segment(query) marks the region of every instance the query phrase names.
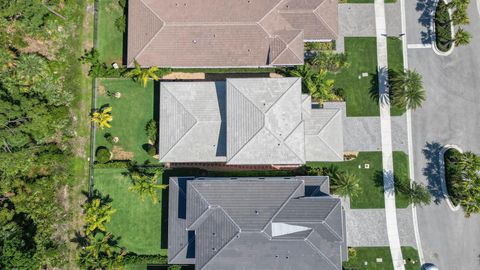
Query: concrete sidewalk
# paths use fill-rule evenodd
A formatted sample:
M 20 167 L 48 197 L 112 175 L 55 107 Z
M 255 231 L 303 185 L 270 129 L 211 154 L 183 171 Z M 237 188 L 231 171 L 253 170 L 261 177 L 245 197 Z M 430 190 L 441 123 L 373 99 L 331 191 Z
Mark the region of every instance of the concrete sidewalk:
M 377 38 L 377 55 L 380 104 L 380 114 L 382 157 L 384 177 L 384 187 L 386 223 L 387 232 L 393 264 L 395 270 L 405 270 L 404 262 L 401 249 L 400 239 L 398 231 L 394 186 L 393 169 L 393 154 L 390 109 L 390 105 L 387 100 L 388 92 L 387 84 L 388 80 L 388 74 L 387 70 L 388 66 L 387 55 L 387 33 L 385 13 L 385 6 L 383 0 L 375 0 L 374 4 L 375 10 L 376 40 Z

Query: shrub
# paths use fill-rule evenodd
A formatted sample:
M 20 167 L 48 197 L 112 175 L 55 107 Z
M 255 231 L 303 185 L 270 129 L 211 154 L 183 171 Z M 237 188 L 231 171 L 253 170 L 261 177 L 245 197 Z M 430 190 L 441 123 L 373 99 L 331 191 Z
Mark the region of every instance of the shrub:
M 108 143 L 112 144 L 114 143 L 113 139 L 114 141 L 114 136 L 110 133 L 106 133 L 105 132 L 104 137 Z
M 453 43 L 452 38 L 451 25 L 451 21 L 447 6 L 443 0 L 440 0 L 436 9 L 435 16 L 435 24 L 436 40 L 435 40 L 437 48 L 441 51 L 444 52 L 448 51 L 451 47 Z
M 355 248 L 351 247 L 348 248 L 348 253 L 349 259 L 352 259 L 356 257 L 357 256 L 357 252 Z
M 154 144 L 156 144 L 157 138 L 158 127 L 157 122 L 153 119 L 152 119 L 148 121 L 145 128 L 146 134 L 149 140 Z
M 154 145 L 148 144 L 146 147 L 146 152 L 151 156 L 155 156 L 156 154 L 156 147 Z
M 124 31 L 125 33 L 126 25 L 126 19 L 125 15 L 121 15 L 123 16 L 117 18 L 114 23 L 117 30 L 123 33 Z
M 106 163 L 95 163 L 94 166 L 95 169 L 106 168 L 129 168 L 131 165 L 131 161 L 127 160 L 116 160 L 114 161 L 110 161 Z
M 96 161 L 99 163 L 105 163 L 109 161 L 111 157 L 111 153 L 107 147 L 101 146 L 97 148 L 95 158 L 96 156 Z

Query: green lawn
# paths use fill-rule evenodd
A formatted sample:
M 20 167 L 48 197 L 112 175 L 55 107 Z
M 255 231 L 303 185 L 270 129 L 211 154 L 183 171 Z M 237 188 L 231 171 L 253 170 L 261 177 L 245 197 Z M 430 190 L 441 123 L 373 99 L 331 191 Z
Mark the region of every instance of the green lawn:
M 350 171 L 359 177 L 361 182 L 362 192 L 357 198 L 351 198 L 351 208 L 357 209 L 374 208 L 384 208 L 384 193 L 382 167 L 382 152 L 361 152 L 357 158 L 351 161 L 337 162 L 310 162 L 306 164 L 311 167 L 323 167 L 332 165 L 336 165 L 341 171 Z M 395 152 L 393 153 L 395 177 L 400 181 L 408 181 L 408 156 L 402 152 Z M 409 205 L 408 198 L 401 194 L 397 194 L 396 198 L 397 208 L 405 208 Z M 369 164 L 369 168 L 365 169 L 365 164 Z
M 388 65 L 389 69 L 399 70 L 403 70 L 404 69 L 403 62 L 403 54 L 402 43 L 401 39 L 393 37 L 388 37 L 387 39 Z M 393 116 L 397 116 L 401 115 L 405 113 L 405 109 L 400 108 L 393 106 L 391 106 L 391 115 Z
M 100 0 L 98 10 L 98 31 L 97 35 L 98 39 L 98 49 L 100 56 L 100 60 L 109 64 L 114 63 L 112 62 L 122 63 L 124 37 L 124 33 L 118 30 L 115 24 L 115 20 L 123 15 L 124 11 L 118 3 L 119 0 Z
M 149 82 L 145 89 L 141 84 L 128 79 L 103 79 L 99 81 L 99 86 L 97 102 L 97 107 L 109 104 L 112 108 L 112 113 L 113 119 L 111 122 L 111 128 L 99 129 L 96 135 L 96 146 L 107 146 L 110 150 L 113 147 L 104 138 L 104 133 L 109 133 L 119 138 L 119 142 L 114 145 L 120 147 L 122 151 L 125 151 L 126 156 L 133 155 L 133 159 L 142 163 L 146 160 L 157 161 L 148 155 L 142 146 L 149 141 L 145 132 L 145 126 L 148 121 L 154 117 L 154 102 L 155 98 L 153 82 Z M 110 97 L 105 93 L 100 93 L 103 91 L 121 92 L 121 98 Z
M 376 89 L 376 69 L 377 65 L 376 44 L 376 37 L 345 37 L 345 51 L 348 57 L 349 67 L 341 72 L 333 76 L 336 87 L 344 89 L 346 100 L 347 116 L 379 116 L 379 107 L 376 101 L 370 96 L 370 91 L 374 91 L 372 88 Z M 368 73 L 367 77 L 361 77 L 362 73 Z
M 125 170 L 123 169 L 95 169 L 95 188 L 103 195 L 108 196 L 112 199 L 113 207 L 116 211 L 113 215 L 110 223 L 107 224 L 107 230 L 117 237 L 120 237 L 119 245 L 126 248 L 130 252 L 134 252 L 138 254 L 167 254 L 167 235 L 166 228 L 168 212 L 166 208 L 167 200 L 165 195 L 165 201 L 162 201 L 162 197 L 159 193 L 159 200 L 157 204 L 153 204 L 150 200 L 141 201 L 138 194 L 128 191 L 130 184 L 130 179 L 122 174 Z
M 378 95 L 377 72 L 376 37 L 345 37 L 345 49 L 350 67 L 335 75 L 331 75 L 335 82 L 335 86 L 339 88 L 343 88 L 345 93 L 347 110 L 347 116 L 355 117 L 356 116 L 379 116 L 379 106 L 377 100 Z M 387 39 L 388 61 L 389 67 L 397 69 L 403 69 L 403 63 L 402 44 L 400 39 L 391 37 Z M 391 115 L 400 115 L 405 111 L 397 108 L 392 108 Z M 361 76 L 364 73 L 369 73 L 366 77 Z
M 342 263 L 345 270 L 355 269 L 356 270 L 394 270 L 390 251 L 389 247 L 361 247 L 359 248 L 355 248 L 357 255 L 353 258 L 349 258 L 349 261 Z M 405 266 L 406 270 L 416 270 L 420 269 L 420 265 L 417 250 L 411 247 L 402 247 L 402 252 L 404 259 L 406 262 Z M 377 262 L 376 259 L 381 258 L 383 262 Z M 365 261 L 367 263 L 365 266 Z

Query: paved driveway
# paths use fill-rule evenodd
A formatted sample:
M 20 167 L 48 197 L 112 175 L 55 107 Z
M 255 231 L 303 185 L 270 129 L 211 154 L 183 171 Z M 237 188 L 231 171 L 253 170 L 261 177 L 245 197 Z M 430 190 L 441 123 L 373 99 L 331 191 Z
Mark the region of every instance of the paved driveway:
M 423 249 L 426 262 L 432 262 L 436 264 L 442 269 L 454 270 L 473 269 L 480 269 L 480 215 L 465 218 L 461 212 L 452 212 L 441 198 L 438 174 L 438 151 L 444 144 L 457 144 L 463 149 L 480 153 L 480 21 L 476 3 L 472 1 L 469 10 L 471 24 L 465 28 L 472 33 L 474 38 L 469 46 L 456 48 L 451 56 L 445 57 L 438 56 L 430 49 L 408 49 L 408 55 L 409 67 L 420 72 L 424 78 L 424 85 L 427 91 L 427 99 L 422 108 L 416 111 L 412 116 L 415 175 L 415 180 L 429 185 L 433 193 L 438 199 L 437 203 L 418 209 L 418 222 Z M 416 44 L 428 41 L 428 8 L 432 2 L 418 2 L 410 0 L 406 0 L 407 42 Z

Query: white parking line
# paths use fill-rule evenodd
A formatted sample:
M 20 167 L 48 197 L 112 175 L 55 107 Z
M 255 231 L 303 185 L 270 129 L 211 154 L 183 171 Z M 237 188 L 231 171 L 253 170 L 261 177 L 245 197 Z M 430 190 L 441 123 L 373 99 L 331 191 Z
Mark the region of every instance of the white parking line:
M 432 47 L 431 44 L 408 44 L 407 47 L 409 49 L 421 49 L 430 48 Z

